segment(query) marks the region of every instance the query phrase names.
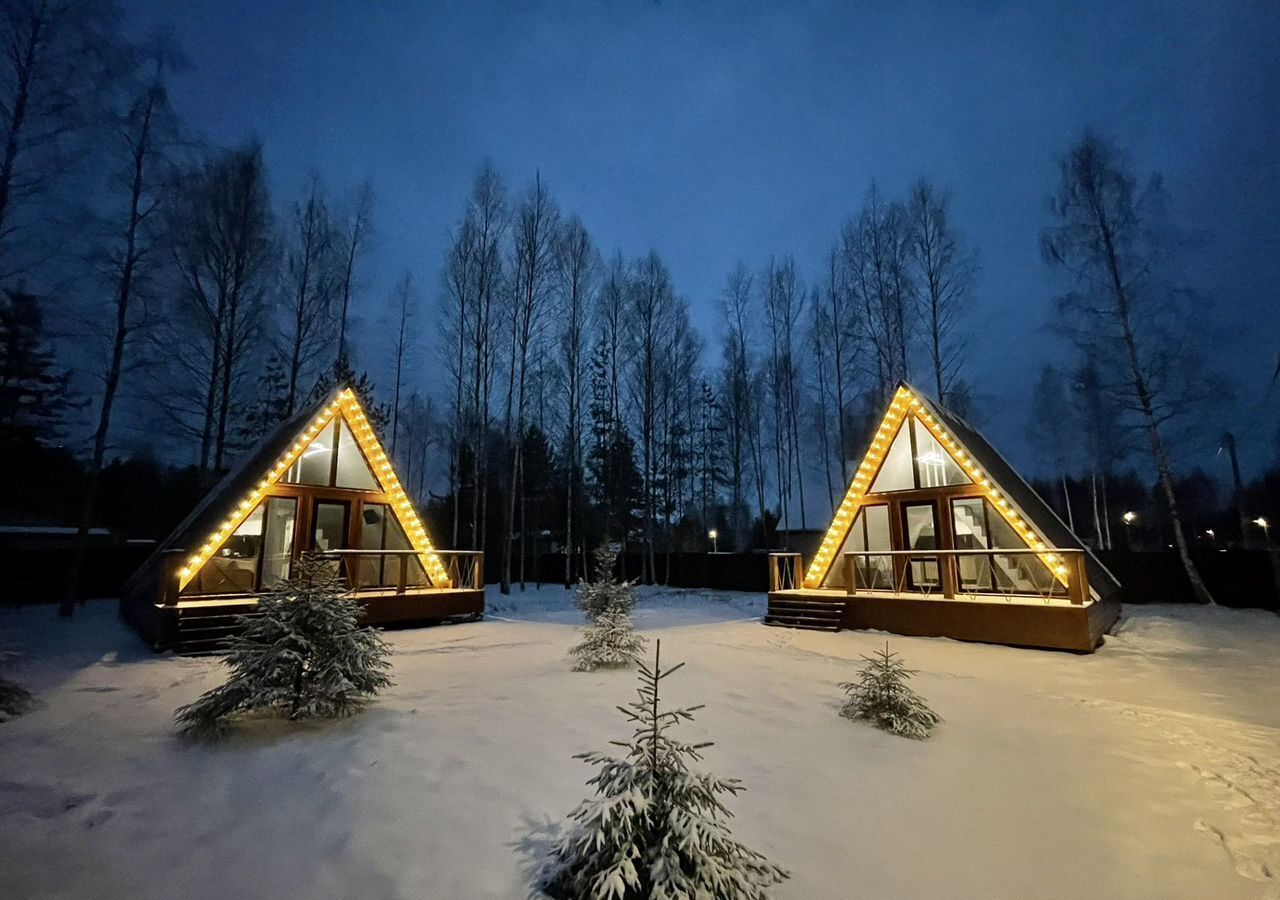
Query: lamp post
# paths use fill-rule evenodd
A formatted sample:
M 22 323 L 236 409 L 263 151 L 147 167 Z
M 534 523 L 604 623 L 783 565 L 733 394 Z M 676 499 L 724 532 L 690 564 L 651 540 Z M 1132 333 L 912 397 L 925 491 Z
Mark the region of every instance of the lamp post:
M 717 541 L 718 537 L 718 532 L 715 528 L 708 531 L 708 538 L 712 540 L 713 544 L 713 548 L 712 553 L 718 553 L 718 545 Z
M 1128 551 L 1132 551 L 1132 526 L 1138 517 L 1135 511 L 1129 510 L 1123 513 L 1122 518 L 1125 526 L 1126 548 Z
M 1252 520 L 1252 524 L 1256 525 L 1262 529 L 1264 537 L 1264 543 L 1269 543 L 1269 522 L 1264 516 L 1260 516 Z

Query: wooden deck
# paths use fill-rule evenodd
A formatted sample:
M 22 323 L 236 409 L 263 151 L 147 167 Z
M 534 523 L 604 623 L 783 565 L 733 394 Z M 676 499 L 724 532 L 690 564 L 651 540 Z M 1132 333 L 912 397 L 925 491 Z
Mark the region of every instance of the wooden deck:
M 255 613 L 259 598 L 252 595 L 233 595 L 214 598 L 184 600 L 175 604 L 122 604 L 121 611 L 124 618 L 158 649 L 170 649 L 183 654 L 202 654 L 223 652 L 226 640 L 237 630 L 238 617 Z M 484 589 L 473 588 L 424 588 L 400 593 L 392 589 L 381 591 L 361 591 L 351 595 L 351 600 L 364 608 L 363 623 L 373 625 L 425 624 L 479 619 L 483 617 L 485 605 Z
M 842 628 L 880 630 L 902 635 L 947 637 L 959 640 L 1091 653 L 1119 616 L 1120 604 L 1114 600 L 1096 600 L 1083 604 L 1029 597 L 979 594 L 952 599 L 915 593 L 859 592 L 851 595 L 842 590 L 803 589 L 773 590 L 769 594 L 765 624 L 832 631 Z

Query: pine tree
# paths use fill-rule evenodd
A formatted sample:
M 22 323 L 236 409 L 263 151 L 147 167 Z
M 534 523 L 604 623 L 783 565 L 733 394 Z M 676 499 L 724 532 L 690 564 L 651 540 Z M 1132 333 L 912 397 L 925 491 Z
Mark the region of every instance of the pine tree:
M 653 667 L 641 662 L 638 699 L 621 710 L 635 728 L 623 759 L 594 751 L 575 756 L 600 770 L 590 781 L 599 796 L 582 802 L 572 814 L 568 833 L 554 846 L 539 875 L 539 887 L 556 900 L 646 900 L 650 898 L 711 898 L 727 900 L 762 900 L 770 887 L 783 881 L 789 874 L 733 839 L 726 820 L 731 816 L 721 796 L 739 794 L 742 782 L 693 771 L 688 763 L 699 761 L 708 743 L 690 744 L 673 739 L 668 732 L 677 723 L 692 720 L 697 707 L 660 710 L 659 683 L 684 664 L 661 670 L 659 641 Z
M 376 398 L 376 389 L 367 372 L 361 371 L 358 375 L 345 355 L 337 360 L 332 370 L 321 375 L 313 391 L 313 400 L 319 400 L 328 396 L 335 390 L 341 387 L 349 387 L 356 395 L 371 425 L 380 436 L 385 435 L 391 416 L 390 405 L 385 403 L 379 404 Z
M 850 695 L 839 714 L 852 720 L 867 720 L 879 728 L 908 738 L 921 739 L 929 737 L 934 727 L 943 720 L 927 706 L 925 699 L 906 686 L 906 681 L 917 672 L 907 669 L 899 654 L 890 651 L 887 642 L 885 649 L 876 653 L 874 657 L 862 657 L 869 663 L 861 671 L 858 681 L 838 685 Z
M 65 414 L 72 404 L 69 382 L 70 374 L 57 368 L 55 352 L 46 335 L 40 299 L 20 288 L 5 290 L 0 297 L 0 441 L 10 444 L 52 445 L 56 443 L 61 431 Z
M 20 715 L 29 710 L 34 704 L 34 699 L 28 690 L 21 685 L 0 676 L 0 723 Z M 6 666 L 17 656 L 11 651 L 0 651 L 0 667 Z
M 224 663 L 232 672 L 227 682 L 176 711 L 175 718 L 183 735 L 196 738 L 213 738 L 225 734 L 234 715 L 253 710 L 271 710 L 287 714 L 291 720 L 319 717 L 330 718 L 354 714 L 392 682 L 387 675 L 389 648 L 374 629 L 359 626 L 359 608 L 345 595 L 345 588 L 333 565 L 306 555 L 299 559 L 296 572 L 259 601 L 258 614 L 239 618 L 244 631 L 233 639 Z

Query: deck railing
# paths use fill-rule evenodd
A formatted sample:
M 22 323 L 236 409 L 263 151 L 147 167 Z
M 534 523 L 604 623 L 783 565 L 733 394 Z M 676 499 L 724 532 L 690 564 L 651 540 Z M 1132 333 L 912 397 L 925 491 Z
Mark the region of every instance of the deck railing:
M 790 552 L 769 553 L 770 591 L 793 590 L 801 588 L 803 579 L 802 558 L 800 553 Z
M 410 588 L 419 585 L 410 581 L 410 562 L 421 554 L 416 550 L 336 549 L 315 554 L 319 558 L 352 563 L 346 567 L 347 582 L 352 585 L 352 593 L 379 591 L 393 586 L 396 594 L 403 594 Z M 436 550 L 435 554 L 443 566 L 450 583 L 449 587 L 456 589 L 482 590 L 484 586 L 483 551 Z M 363 571 L 359 563 L 366 558 L 385 563 L 379 566 L 379 577 L 370 584 L 363 583 Z M 421 583 L 422 588 L 432 588 L 424 574 Z M 389 567 L 393 578 L 386 575 Z M 392 566 L 385 565 L 386 561 L 394 562 Z
M 995 595 L 1008 597 L 1037 597 L 1048 602 L 1056 599 L 1082 605 L 1090 597 L 1084 551 L 1074 548 L 1042 551 L 1024 549 L 861 551 L 847 551 L 843 556 L 843 572 L 846 592 L 851 595 L 876 591 L 941 597 L 947 599 Z

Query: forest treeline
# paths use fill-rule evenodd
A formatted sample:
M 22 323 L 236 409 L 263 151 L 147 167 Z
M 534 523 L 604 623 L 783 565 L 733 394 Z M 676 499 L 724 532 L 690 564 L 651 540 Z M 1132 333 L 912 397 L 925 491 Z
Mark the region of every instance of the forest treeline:
M 370 297 L 369 249 L 377 238 L 374 185 L 357 179 L 335 191 L 314 177 L 294 191 L 272 182 L 260 143 L 223 147 L 195 135 L 169 101 L 169 85 L 186 71 L 181 51 L 166 34 L 128 40 L 118 11 L 108 3 L 13 0 L 4 12 L 0 188 L 0 424 L 8 466 L 57 479 L 55 490 L 18 489 L 8 500 L 12 515 L 155 530 L 271 429 L 341 383 L 357 387 L 441 545 L 486 550 L 505 587 L 525 579 L 538 552 L 562 550 L 567 582 L 594 545 L 607 540 L 643 554 L 645 581 L 662 581 L 659 553 L 705 548 L 712 528 L 722 549 L 787 547 L 795 529 L 822 528 L 896 383 L 909 378 L 955 414 L 981 422 L 983 388 L 966 377 L 967 356 L 979 324 L 980 258 L 953 221 L 948 191 L 925 177 L 895 196 L 872 184 L 809 272 L 789 253 L 738 263 L 723 278 L 714 335 L 702 334 L 658 249 L 632 257 L 601 246 L 540 175 L 513 183 L 489 163 L 480 165 L 439 260 L 407 260 L 388 297 Z M 1027 435 L 1054 479 L 1040 486 L 1065 520 L 1098 546 L 1116 545 L 1121 513 L 1140 507 L 1148 539 L 1175 545 L 1205 599 L 1188 552 L 1204 530 L 1249 540 L 1247 512 L 1277 494 L 1275 472 L 1221 500 L 1204 501 L 1206 477 L 1173 460 L 1221 387 L 1198 350 L 1212 300 L 1192 291 L 1182 273 L 1189 246 L 1169 223 L 1161 180 L 1139 181 L 1125 155 L 1106 139 L 1086 132 L 1046 174 L 1043 259 L 1060 278 L 1061 294 L 1045 311 L 1077 363 L 1028 380 L 1034 408 Z M 134 489 L 154 496 L 155 519 L 130 507 Z M 1195 496 L 1190 524 L 1178 504 Z

